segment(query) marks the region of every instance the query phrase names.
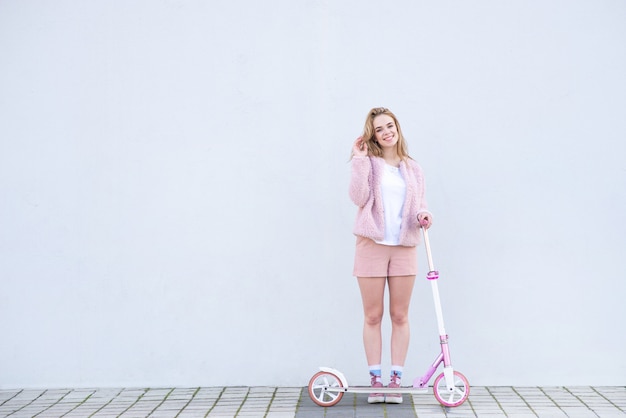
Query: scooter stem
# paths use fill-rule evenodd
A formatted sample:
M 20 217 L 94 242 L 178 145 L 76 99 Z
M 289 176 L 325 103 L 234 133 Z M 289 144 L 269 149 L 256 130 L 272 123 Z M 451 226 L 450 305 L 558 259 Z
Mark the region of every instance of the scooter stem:
M 429 267 L 429 271 L 427 277 L 431 284 L 439 333 L 441 339 L 447 341 L 447 335 L 445 329 L 441 304 L 438 288 L 438 283 L 439 273 L 434 268 L 427 229 L 422 225 L 422 229 Z
M 424 238 L 424 242 L 426 250 L 428 263 L 429 267 L 429 272 L 431 272 L 435 271 L 431 252 L 428 234 L 427 229 L 423 226 L 422 225 L 422 230 Z

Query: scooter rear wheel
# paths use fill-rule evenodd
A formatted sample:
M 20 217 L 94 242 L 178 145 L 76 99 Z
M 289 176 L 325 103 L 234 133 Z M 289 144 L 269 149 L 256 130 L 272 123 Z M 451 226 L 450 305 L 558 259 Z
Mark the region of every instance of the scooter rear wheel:
M 328 388 L 341 388 L 342 386 L 341 380 L 333 373 L 324 371 L 320 371 L 313 376 L 309 381 L 308 390 L 310 398 L 318 405 L 324 407 L 330 407 L 338 403 L 342 398 L 345 392 L 339 391 L 328 390 Z
M 470 391 L 470 386 L 466 377 L 458 371 L 454 371 L 454 391 L 449 391 L 444 377 L 444 373 L 441 373 L 434 381 L 433 391 L 436 398 L 439 403 L 447 407 L 456 407 L 461 405 L 468 399 Z

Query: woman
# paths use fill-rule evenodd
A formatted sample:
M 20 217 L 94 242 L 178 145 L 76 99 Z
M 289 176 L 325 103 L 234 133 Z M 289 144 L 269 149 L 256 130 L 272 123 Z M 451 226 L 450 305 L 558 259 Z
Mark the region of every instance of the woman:
M 419 232 L 420 224 L 427 228 L 431 226 L 432 215 L 428 212 L 424 195 L 424 181 L 421 167 L 408 155 L 407 146 L 397 119 L 393 113 L 385 108 L 374 108 L 368 114 L 362 136 L 354 142 L 351 161 L 352 169 L 349 195 L 358 208 L 354 231 L 357 238 L 353 273 L 357 278 L 362 298 L 364 313 L 363 340 L 373 389 L 383 387 L 381 376 L 382 337 L 381 324 L 384 308 L 385 286 L 389 287 L 390 315 L 392 323 L 390 388 L 400 387 L 402 373 L 408 349 L 410 333 L 408 318 L 409 305 L 417 270 L 416 246 L 419 242 Z M 403 403 L 402 394 L 383 394 L 373 392 L 368 397 L 368 403 Z

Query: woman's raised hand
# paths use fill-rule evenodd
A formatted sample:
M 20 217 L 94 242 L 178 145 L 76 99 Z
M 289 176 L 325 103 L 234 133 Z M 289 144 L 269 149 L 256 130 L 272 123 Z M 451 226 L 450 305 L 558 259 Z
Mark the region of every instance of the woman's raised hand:
M 353 146 L 353 155 L 356 156 L 362 157 L 363 156 L 367 156 L 368 154 L 368 148 L 366 143 L 363 139 L 363 137 L 358 137 L 354 143 Z

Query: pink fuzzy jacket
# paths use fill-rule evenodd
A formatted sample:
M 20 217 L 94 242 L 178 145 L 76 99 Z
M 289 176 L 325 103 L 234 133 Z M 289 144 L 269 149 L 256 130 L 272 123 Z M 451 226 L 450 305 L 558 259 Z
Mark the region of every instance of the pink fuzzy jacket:
M 378 241 L 382 241 L 384 237 L 384 213 L 381 186 L 381 179 L 386 162 L 382 158 L 370 156 L 364 157 L 354 156 L 351 163 L 351 178 L 349 190 L 350 199 L 358 206 L 354 230 L 354 234 Z M 403 209 L 400 236 L 400 246 L 417 246 L 420 241 L 420 235 L 418 215 L 423 212 L 428 213 L 425 197 L 424 179 L 421 167 L 412 158 L 400 163 L 400 172 L 406 183 L 406 196 Z

